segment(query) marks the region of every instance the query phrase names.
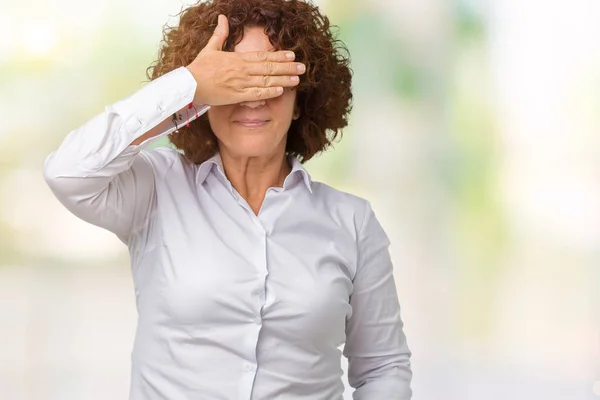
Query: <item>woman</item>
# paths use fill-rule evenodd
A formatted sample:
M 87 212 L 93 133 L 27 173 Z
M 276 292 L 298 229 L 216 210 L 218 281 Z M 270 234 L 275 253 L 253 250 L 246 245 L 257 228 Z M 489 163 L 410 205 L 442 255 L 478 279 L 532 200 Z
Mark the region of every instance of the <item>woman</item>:
M 348 382 L 355 388 L 354 399 L 374 400 L 411 399 L 410 352 L 406 342 L 388 249 L 389 241 L 367 201 L 312 180 L 301 164 L 329 146 L 332 136 L 347 124 L 351 98 L 351 76 L 343 45 L 329 33 L 329 21 L 311 3 L 285 0 L 214 0 L 184 9 L 178 26 L 166 31 L 158 62 L 152 67 L 151 82 L 130 96 L 106 107 L 104 111 L 73 131 L 45 161 L 45 179 L 57 198 L 77 217 L 114 232 L 129 248 L 139 317 L 132 357 L 130 399 L 228 399 L 342 399 L 343 390 L 340 345 L 349 362 Z M 179 151 L 169 148 L 147 149 L 149 142 L 168 134 Z

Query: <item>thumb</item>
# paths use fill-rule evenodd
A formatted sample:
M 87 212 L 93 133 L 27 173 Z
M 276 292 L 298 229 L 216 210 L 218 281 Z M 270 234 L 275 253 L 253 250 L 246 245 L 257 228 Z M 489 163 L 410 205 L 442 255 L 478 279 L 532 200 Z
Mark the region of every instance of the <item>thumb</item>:
M 227 17 L 223 14 L 219 14 L 218 18 L 218 22 L 214 32 L 206 46 L 206 48 L 217 51 L 221 51 L 224 44 L 228 36 L 229 32 L 229 26 Z

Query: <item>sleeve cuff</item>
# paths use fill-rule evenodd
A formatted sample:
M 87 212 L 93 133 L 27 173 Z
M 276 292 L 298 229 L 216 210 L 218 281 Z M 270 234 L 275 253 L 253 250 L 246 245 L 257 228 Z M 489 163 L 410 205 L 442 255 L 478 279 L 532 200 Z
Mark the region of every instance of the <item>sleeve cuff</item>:
M 130 145 L 133 141 L 175 113 L 192 103 L 195 93 L 197 83 L 188 69 L 182 66 L 148 83 L 139 90 L 127 97 L 111 105 L 107 106 L 105 110 L 108 125 L 116 123 L 115 129 L 108 129 L 104 138 L 98 142 L 94 156 L 84 158 L 85 168 L 94 171 L 102 168 L 112 160 L 120 156 L 135 154 L 148 146 L 153 141 L 174 131 L 176 125 L 167 125 L 163 131 L 137 145 Z M 180 113 L 182 119 L 178 121 L 177 126 L 183 125 L 195 119 L 211 107 L 205 105 L 201 105 L 189 110 L 193 112 Z

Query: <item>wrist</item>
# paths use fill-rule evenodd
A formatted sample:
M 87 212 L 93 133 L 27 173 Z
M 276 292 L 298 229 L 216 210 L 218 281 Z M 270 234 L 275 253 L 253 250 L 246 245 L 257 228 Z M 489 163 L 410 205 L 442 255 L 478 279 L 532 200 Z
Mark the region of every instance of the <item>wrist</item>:
M 191 68 L 191 64 L 185 67 L 189 72 L 195 83 L 195 92 L 194 96 L 193 103 L 198 104 L 206 104 L 203 99 L 199 96 L 199 81 L 194 72 L 194 70 L 192 66 Z

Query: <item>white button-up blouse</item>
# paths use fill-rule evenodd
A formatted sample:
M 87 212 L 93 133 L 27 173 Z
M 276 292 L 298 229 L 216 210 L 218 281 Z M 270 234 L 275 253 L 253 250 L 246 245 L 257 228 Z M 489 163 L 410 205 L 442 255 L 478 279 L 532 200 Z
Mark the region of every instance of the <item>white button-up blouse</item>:
M 130 400 L 267 400 L 284 399 L 337 400 L 343 397 L 341 345 L 349 363 L 348 379 L 357 400 L 407 400 L 411 398 L 411 354 L 406 341 L 388 248 L 389 241 L 367 201 L 312 180 L 297 158 L 289 157 L 292 168 L 282 188 L 269 188 L 257 216 L 227 179 L 218 153 L 200 166 L 186 161 L 181 153 L 170 148 L 146 149 L 154 137 L 136 146 L 129 143 L 192 102 L 197 84 L 186 67 L 180 67 L 150 82 L 130 96 L 106 107 L 104 111 L 68 134 L 58 149 L 45 158 L 44 178 L 58 200 L 77 217 L 115 233 L 129 248 L 139 319 L 132 354 Z M 197 118 L 196 110 L 182 111 L 180 125 Z M 175 125 L 164 128 L 157 138 L 174 131 Z M 209 107 L 198 107 L 198 116 Z

